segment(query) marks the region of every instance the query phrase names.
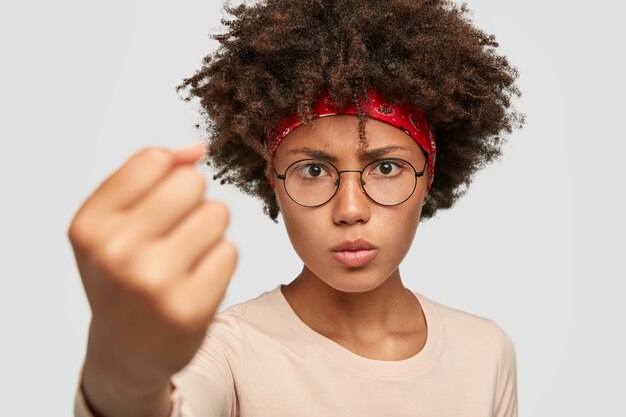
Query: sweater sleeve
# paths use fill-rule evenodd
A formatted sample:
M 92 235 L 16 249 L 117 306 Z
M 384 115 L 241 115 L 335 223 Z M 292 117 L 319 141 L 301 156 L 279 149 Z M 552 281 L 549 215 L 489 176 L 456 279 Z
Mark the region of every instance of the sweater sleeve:
M 238 325 L 236 329 L 224 329 L 212 328 L 215 332 L 208 332 L 201 346 L 189 364 L 170 378 L 174 388 L 171 397 L 173 406 L 169 417 L 195 417 L 199 416 L 214 417 L 235 417 L 237 413 L 237 401 L 233 374 L 231 368 L 232 363 L 239 353 L 227 351 L 224 344 L 214 335 L 218 332 L 227 336 L 227 332 L 238 338 L 241 334 Z M 80 383 L 75 395 L 74 408 L 74 417 L 96 417 L 87 404 Z M 227 347 L 233 344 L 226 343 Z
M 238 325 L 229 328 L 215 325 L 207 335 L 202 345 L 190 363 L 180 371 L 173 375 L 171 379 L 181 397 L 181 416 L 173 415 L 169 417 L 194 417 L 198 416 L 215 417 L 235 417 L 238 413 L 238 406 L 233 371 L 233 367 L 238 366 L 240 361 L 243 361 L 241 346 L 236 340 L 240 340 L 241 333 Z
M 517 387 L 516 354 L 514 346 L 509 336 L 497 325 L 495 325 L 498 334 L 499 344 L 498 366 L 494 408 L 494 417 L 518 417 Z

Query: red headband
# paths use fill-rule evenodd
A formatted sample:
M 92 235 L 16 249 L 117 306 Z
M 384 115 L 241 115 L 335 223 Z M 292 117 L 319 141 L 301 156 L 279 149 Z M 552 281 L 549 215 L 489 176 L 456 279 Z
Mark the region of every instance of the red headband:
M 421 112 L 412 108 L 410 103 L 394 104 L 387 103 L 375 90 L 369 90 L 369 105 L 360 100 L 361 107 L 369 112 L 369 117 L 392 125 L 402 130 L 417 142 L 427 155 L 429 168 L 429 181 L 427 187 L 427 192 L 429 191 L 434 177 L 434 170 L 436 154 L 435 137 L 427 120 Z M 301 124 L 301 120 L 296 114 L 281 121 L 277 129 L 278 133 L 272 142 L 270 138 L 268 129 L 265 133 L 266 146 L 271 147 L 272 154 L 274 154 L 285 136 Z M 323 91 L 314 107 L 313 114 L 313 119 L 326 116 L 339 114 L 356 115 L 356 107 L 353 103 L 344 112 L 338 112 L 337 108 L 329 103 L 329 96 L 327 91 Z M 270 179 L 270 186 L 274 189 L 273 179 Z

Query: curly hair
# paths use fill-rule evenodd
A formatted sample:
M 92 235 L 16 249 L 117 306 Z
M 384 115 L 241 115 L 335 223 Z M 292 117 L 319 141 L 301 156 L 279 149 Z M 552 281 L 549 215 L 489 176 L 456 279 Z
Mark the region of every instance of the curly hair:
M 208 136 L 207 165 L 217 168 L 214 177 L 264 201 L 263 212 L 275 222 L 280 210 L 268 180 L 273 157 L 264 142 L 265 128 L 274 133 L 280 119 L 297 113 L 306 125 L 310 124 L 312 108 L 321 91 L 327 90 L 332 102 L 341 107 L 367 99 L 367 90 L 374 87 L 388 102 L 399 103 L 408 100 L 428 118 L 437 140 L 437 162 L 435 166 L 435 178 L 422 211 L 422 219 L 429 219 L 440 209 L 450 208 L 467 190 L 475 172 L 501 156 L 502 134 L 523 127 L 525 116 L 513 109 L 511 98 L 522 94 L 514 83 L 518 76 L 518 69 L 509 65 L 506 57 L 496 54 L 497 38 L 472 26 L 465 2 L 459 7 L 447 0 L 266 0 L 253 5 L 224 6 L 224 10 L 234 18 L 221 20 L 227 29 L 225 33 L 209 35 L 220 43 L 217 51 L 204 57 L 202 66 L 191 78 L 185 78 L 175 91 L 187 90 L 184 100 L 200 99 L 201 113 Z M 358 108 L 360 139 L 364 142 L 367 114 Z

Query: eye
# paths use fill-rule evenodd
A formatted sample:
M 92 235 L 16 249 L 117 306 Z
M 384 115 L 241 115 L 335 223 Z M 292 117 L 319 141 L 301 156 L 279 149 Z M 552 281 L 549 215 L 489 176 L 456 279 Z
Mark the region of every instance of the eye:
M 374 164 L 374 168 L 369 172 L 375 175 L 386 177 L 394 177 L 400 174 L 406 165 L 399 161 L 395 160 L 382 160 L 384 161 L 379 161 Z
M 319 165 L 315 164 L 308 164 L 305 171 L 306 175 L 308 175 L 312 177 L 318 177 L 323 174 L 324 169 Z
M 312 162 L 304 162 L 295 166 L 294 171 L 298 176 L 307 179 L 313 179 L 317 178 L 324 177 L 330 173 L 330 169 L 324 164 L 319 162 Z

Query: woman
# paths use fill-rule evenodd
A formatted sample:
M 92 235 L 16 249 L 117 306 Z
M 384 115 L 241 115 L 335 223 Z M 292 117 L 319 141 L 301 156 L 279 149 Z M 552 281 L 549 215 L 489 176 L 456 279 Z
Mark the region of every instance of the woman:
M 321 416 L 517 416 L 515 351 L 509 336 L 491 320 L 447 307 L 403 286 L 398 267 L 410 248 L 420 220 L 432 217 L 438 209 L 450 208 L 471 182 L 472 173 L 500 155 L 500 133 L 523 123 L 523 117 L 510 109 L 510 95 L 520 95 L 514 84 L 516 70 L 494 52 L 495 38 L 477 30 L 451 2 L 281 0 L 230 9 L 229 33 L 213 36 L 223 44 L 216 54 L 207 57 L 201 70 L 180 85 L 201 100 L 209 131 L 208 149 L 197 147 L 174 152 L 149 148 L 134 156 L 97 189 L 75 216 L 68 232 L 93 313 L 88 347 L 75 404 L 75 416 Z M 220 178 L 265 201 L 265 211 L 274 221 L 281 212 L 291 241 L 304 266 L 295 280 L 215 314 L 237 262 L 236 249 L 223 238 L 229 212 L 222 203 L 204 199 L 205 181 L 191 165 L 205 154 Z

